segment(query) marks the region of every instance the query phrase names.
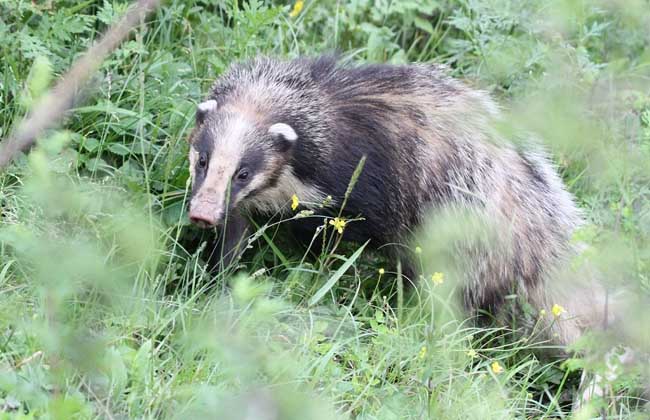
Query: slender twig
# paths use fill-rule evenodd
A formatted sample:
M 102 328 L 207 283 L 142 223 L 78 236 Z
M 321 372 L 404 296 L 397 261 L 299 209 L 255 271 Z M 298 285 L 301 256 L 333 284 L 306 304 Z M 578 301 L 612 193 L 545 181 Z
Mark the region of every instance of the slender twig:
M 41 357 L 43 354 L 43 352 L 39 350 L 28 357 L 22 360 L 16 364 L 15 368 L 16 370 L 25 365 L 30 363 L 34 360 Z
M 139 0 L 129 8 L 124 16 L 105 33 L 100 40 L 90 47 L 83 56 L 76 61 L 71 68 L 62 78 L 57 85 L 42 97 L 33 108 L 31 112 L 22 120 L 9 137 L 0 143 L 0 170 L 8 165 L 20 151 L 29 149 L 44 130 L 56 127 L 78 98 L 81 90 L 89 79 L 97 70 L 108 55 L 128 36 L 132 29 L 139 25 L 142 18 L 159 6 L 160 0 Z

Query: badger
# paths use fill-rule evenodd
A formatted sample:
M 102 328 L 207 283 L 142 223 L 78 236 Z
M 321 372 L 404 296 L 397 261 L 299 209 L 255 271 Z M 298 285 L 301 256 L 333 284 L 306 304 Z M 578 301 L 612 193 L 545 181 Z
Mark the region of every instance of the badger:
M 379 64 L 351 65 L 334 56 L 285 60 L 264 57 L 233 65 L 213 86 L 207 98 L 197 106 L 195 127 L 189 137 L 191 189 L 188 218 L 199 227 L 213 227 L 225 224 L 224 254 L 232 252 L 248 230 L 247 215 L 291 214 L 290 203 L 294 194 L 305 208 L 331 216 L 339 214 L 340 206 L 345 202 L 344 214 L 364 217 L 362 222 L 348 224 L 343 231 L 344 240 L 368 242 L 378 248 L 385 244 L 406 243 L 434 209 L 468 210 L 507 231 L 504 247 L 465 250 L 469 267 L 463 295 L 464 304 L 471 310 L 498 308 L 513 288 L 536 308 L 548 308 L 558 299 L 577 321 L 560 326 L 556 335 L 563 343 L 573 341 L 588 324 L 597 324 L 604 316 L 587 313 L 585 308 L 600 307 L 603 297 L 591 285 L 582 291 L 565 287 L 559 292 L 549 291 L 548 281 L 570 257 L 572 233 L 580 226 L 582 218 L 572 196 L 567 192 L 553 164 L 537 145 L 527 147 L 506 140 L 493 126 L 501 111 L 488 94 L 447 75 L 446 68 L 428 64 L 395 65 Z M 307 218 L 294 226 L 296 230 L 312 233 L 323 221 Z M 354 172 L 363 158 L 364 166 L 348 198 L 345 194 Z M 323 201 L 330 201 L 329 207 L 321 209 Z M 417 271 L 411 266 L 405 273 Z

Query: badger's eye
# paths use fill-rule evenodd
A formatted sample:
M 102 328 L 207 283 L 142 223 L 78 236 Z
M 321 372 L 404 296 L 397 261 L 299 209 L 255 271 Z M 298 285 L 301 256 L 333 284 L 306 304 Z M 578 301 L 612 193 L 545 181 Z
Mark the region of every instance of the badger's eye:
M 203 169 L 206 168 L 207 164 L 207 158 L 204 153 L 199 156 L 198 164 L 199 168 Z
M 244 169 L 241 169 L 237 174 L 236 178 L 240 181 L 244 181 L 248 179 L 249 175 L 249 174 L 248 170 Z

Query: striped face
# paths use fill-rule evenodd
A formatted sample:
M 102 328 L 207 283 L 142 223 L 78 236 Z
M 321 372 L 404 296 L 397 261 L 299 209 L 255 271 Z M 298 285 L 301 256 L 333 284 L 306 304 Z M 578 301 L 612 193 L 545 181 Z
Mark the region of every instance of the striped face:
M 234 109 L 219 109 L 217 101 L 211 100 L 200 104 L 197 113 L 197 125 L 190 142 L 190 172 L 192 179 L 192 197 L 190 202 L 189 217 L 192 222 L 202 227 L 212 227 L 222 223 L 227 214 L 262 193 L 277 186 L 277 180 L 285 170 L 292 147 L 297 138 L 295 131 L 285 123 L 266 124 L 254 116 Z

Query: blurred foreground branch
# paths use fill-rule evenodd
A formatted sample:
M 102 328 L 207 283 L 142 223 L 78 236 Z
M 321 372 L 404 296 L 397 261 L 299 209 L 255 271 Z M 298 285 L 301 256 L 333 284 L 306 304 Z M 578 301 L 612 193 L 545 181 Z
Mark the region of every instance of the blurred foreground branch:
M 30 112 L 13 131 L 10 136 L 0 143 L 0 170 L 8 165 L 19 151 L 26 150 L 32 146 L 40 134 L 45 130 L 56 126 L 75 102 L 82 88 L 87 81 L 97 70 L 106 57 L 127 37 L 129 33 L 145 16 L 159 6 L 160 0 L 138 0 L 126 13 L 121 20 L 113 25 L 98 42 L 88 49 L 86 53 L 74 63 L 71 69 L 63 77 L 56 86 L 43 96 L 36 104 Z

